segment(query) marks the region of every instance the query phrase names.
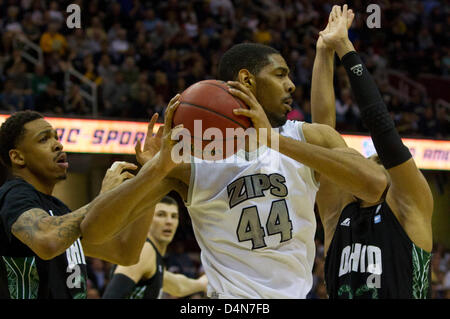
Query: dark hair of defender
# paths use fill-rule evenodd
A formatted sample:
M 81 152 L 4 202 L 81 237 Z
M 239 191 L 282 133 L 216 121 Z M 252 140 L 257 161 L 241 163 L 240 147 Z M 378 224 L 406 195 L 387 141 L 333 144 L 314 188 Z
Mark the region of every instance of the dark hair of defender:
M 9 155 L 9 150 L 16 148 L 18 144 L 21 140 L 26 132 L 24 127 L 26 123 L 39 119 L 44 117 L 40 113 L 33 111 L 27 110 L 25 111 L 20 111 L 13 114 L 1 125 L 0 130 L 0 159 L 3 164 L 4 165 L 10 168 L 12 164 Z

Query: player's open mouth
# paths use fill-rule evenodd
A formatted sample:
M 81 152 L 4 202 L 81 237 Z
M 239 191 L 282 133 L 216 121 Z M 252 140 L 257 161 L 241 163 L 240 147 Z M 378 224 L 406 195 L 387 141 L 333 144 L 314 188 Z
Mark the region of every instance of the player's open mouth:
M 167 236 L 173 235 L 171 234 L 174 233 L 170 230 L 163 230 L 163 234 Z
M 67 169 L 69 165 L 67 161 L 67 157 L 66 153 L 62 153 L 57 157 L 56 162 L 59 167 Z

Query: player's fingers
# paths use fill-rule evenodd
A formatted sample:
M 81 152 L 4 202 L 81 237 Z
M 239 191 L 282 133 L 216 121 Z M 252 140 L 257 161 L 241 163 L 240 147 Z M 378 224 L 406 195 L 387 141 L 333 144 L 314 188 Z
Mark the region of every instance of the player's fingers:
M 348 30 L 350 28 L 355 17 L 355 14 L 354 13 L 350 8 L 347 21 L 347 26 Z
M 136 154 L 140 153 L 138 154 L 142 153 L 141 143 L 140 140 L 137 140 L 135 147 L 135 152 Z
M 111 171 L 122 171 L 125 169 L 137 169 L 137 167 L 135 164 L 123 161 L 115 161 L 111 167 Z
M 124 172 L 120 175 L 122 178 L 122 180 L 130 179 L 136 176 L 131 173 L 126 171 Z
M 164 124 L 160 125 L 156 134 L 156 137 L 159 138 L 162 136 L 164 129 Z
M 234 109 L 233 112 L 236 115 L 242 115 L 247 117 L 251 117 L 250 118 L 254 115 L 254 111 L 253 113 L 252 110 L 243 109 L 241 108 L 236 108 L 238 109 Z
M 337 17 L 338 17 L 337 12 L 339 6 L 338 5 L 334 5 L 332 8 L 331 14 L 333 18 L 334 21 Z
M 342 8 L 342 15 L 345 19 L 347 17 L 348 9 L 348 5 L 346 4 L 344 4 Z
M 227 84 L 232 88 L 237 89 L 252 97 L 253 97 L 253 94 L 250 89 L 245 86 L 241 83 L 236 81 L 228 81 Z
M 176 94 L 169 102 L 169 105 L 171 105 L 178 101 L 181 95 L 180 94 Z
M 118 165 L 117 170 L 119 170 L 121 171 L 129 169 L 130 170 L 134 170 L 138 168 L 135 164 L 127 162 L 122 162 Z
M 177 108 L 180 103 L 179 100 L 171 104 L 170 103 L 165 112 L 165 119 L 163 133 L 164 135 L 168 134 L 170 130 L 172 127 L 173 116 Z
M 332 23 L 334 20 L 333 10 L 332 9 L 329 15 L 328 23 Z
M 125 163 L 121 161 L 115 161 L 111 166 L 109 170 L 114 171 L 115 171 L 120 167 L 121 163 Z
M 232 88 L 230 89 L 229 90 L 230 94 L 242 100 L 250 109 L 254 110 L 258 109 L 257 103 L 255 103 L 254 99 L 247 94 L 237 89 Z
M 152 116 L 148 125 L 147 132 L 147 136 L 152 135 L 153 133 L 153 128 L 157 120 L 159 115 L 158 113 L 154 113 Z
M 338 18 L 342 16 L 342 13 L 341 6 L 336 6 L 336 17 Z

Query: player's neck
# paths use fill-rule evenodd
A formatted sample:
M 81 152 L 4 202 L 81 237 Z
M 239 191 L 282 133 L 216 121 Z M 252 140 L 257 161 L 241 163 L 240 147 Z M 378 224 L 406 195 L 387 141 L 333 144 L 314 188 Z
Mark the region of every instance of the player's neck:
M 165 243 L 157 240 L 153 235 L 149 233 L 148 236 L 158 251 L 161 256 L 164 256 L 166 252 L 168 244 Z
M 21 178 L 30 184 L 37 190 L 42 193 L 49 195 L 52 195 L 55 184 L 55 183 L 43 181 L 44 180 L 40 179 L 35 175 L 29 171 L 27 170 L 13 170 L 12 174 L 16 177 L 20 177 Z

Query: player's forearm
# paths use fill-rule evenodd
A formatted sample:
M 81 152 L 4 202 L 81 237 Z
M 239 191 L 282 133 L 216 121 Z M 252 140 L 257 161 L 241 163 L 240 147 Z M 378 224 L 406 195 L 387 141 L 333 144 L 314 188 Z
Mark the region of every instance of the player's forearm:
M 158 158 L 156 157 L 148 162 L 135 177 L 123 183 L 110 191 L 100 195 L 91 203 L 89 211 L 81 225 L 81 231 L 84 240 L 91 243 L 99 244 L 110 239 L 122 229 L 129 219 L 131 214 L 140 212 L 135 210 L 142 201 L 150 196 L 155 194 L 156 189 L 149 187 L 150 183 L 156 185 L 160 183 L 167 174 L 164 170 L 159 169 Z M 134 219 L 139 216 L 133 215 Z
M 155 205 L 162 200 L 162 198 L 168 194 L 171 191 L 176 189 L 175 183 L 178 183 L 178 181 L 174 179 L 165 177 L 161 182 L 148 184 L 147 187 L 148 191 L 144 199 L 139 202 L 133 211 L 128 214 L 122 226 L 128 229 L 128 225 L 135 222 L 137 219 L 141 219 L 145 215 L 149 215 L 153 216 L 154 210 Z
M 381 168 L 373 162 L 361 156 L 343 151 L 323 147 L 295 140 L 280 135 L 279 140 L 279 149 L 281 153 L 298 161 L 311 168 L 320 174 L 325 176 L 335 184 L 360 198 L 370 202 L 374 202 L 378 200 L 384 191 L 387 184 L 386 177 Z
M 395 127 L 395 125 L 390 115 L 375 81 L 359 56 L 354 49 L 349 40 L 345 40 L 339 46 L 339 53 L 344 67 L 346 71 L 361 114 L 361 120 L 369 130 L 377 153 L 383 165 L 388 169 L 395 167 L 409 160 L 412 156 L 408 149 L 403 143 Z
M 311 91 L 311 106 L 312 122 L 324 124 L 332 126 L 334 129 L 336 120 L 335 109 L 335 97 L 333 83 L 334 52 L 333 50 L 325 49 L 317 49 L 313 69 Z
M 206 285 L 201 280 L 197 279 L 193 279 L 189 278 L 182 274 L 172 274 L 173 278 L 172 281 L 176 282 L 176 284 L 168 285 L 164 285 L 163 290 L 173 296 L 178 297 L 183 297 L 191 295 L 198 292 L 202 292 L 206 291 Z

